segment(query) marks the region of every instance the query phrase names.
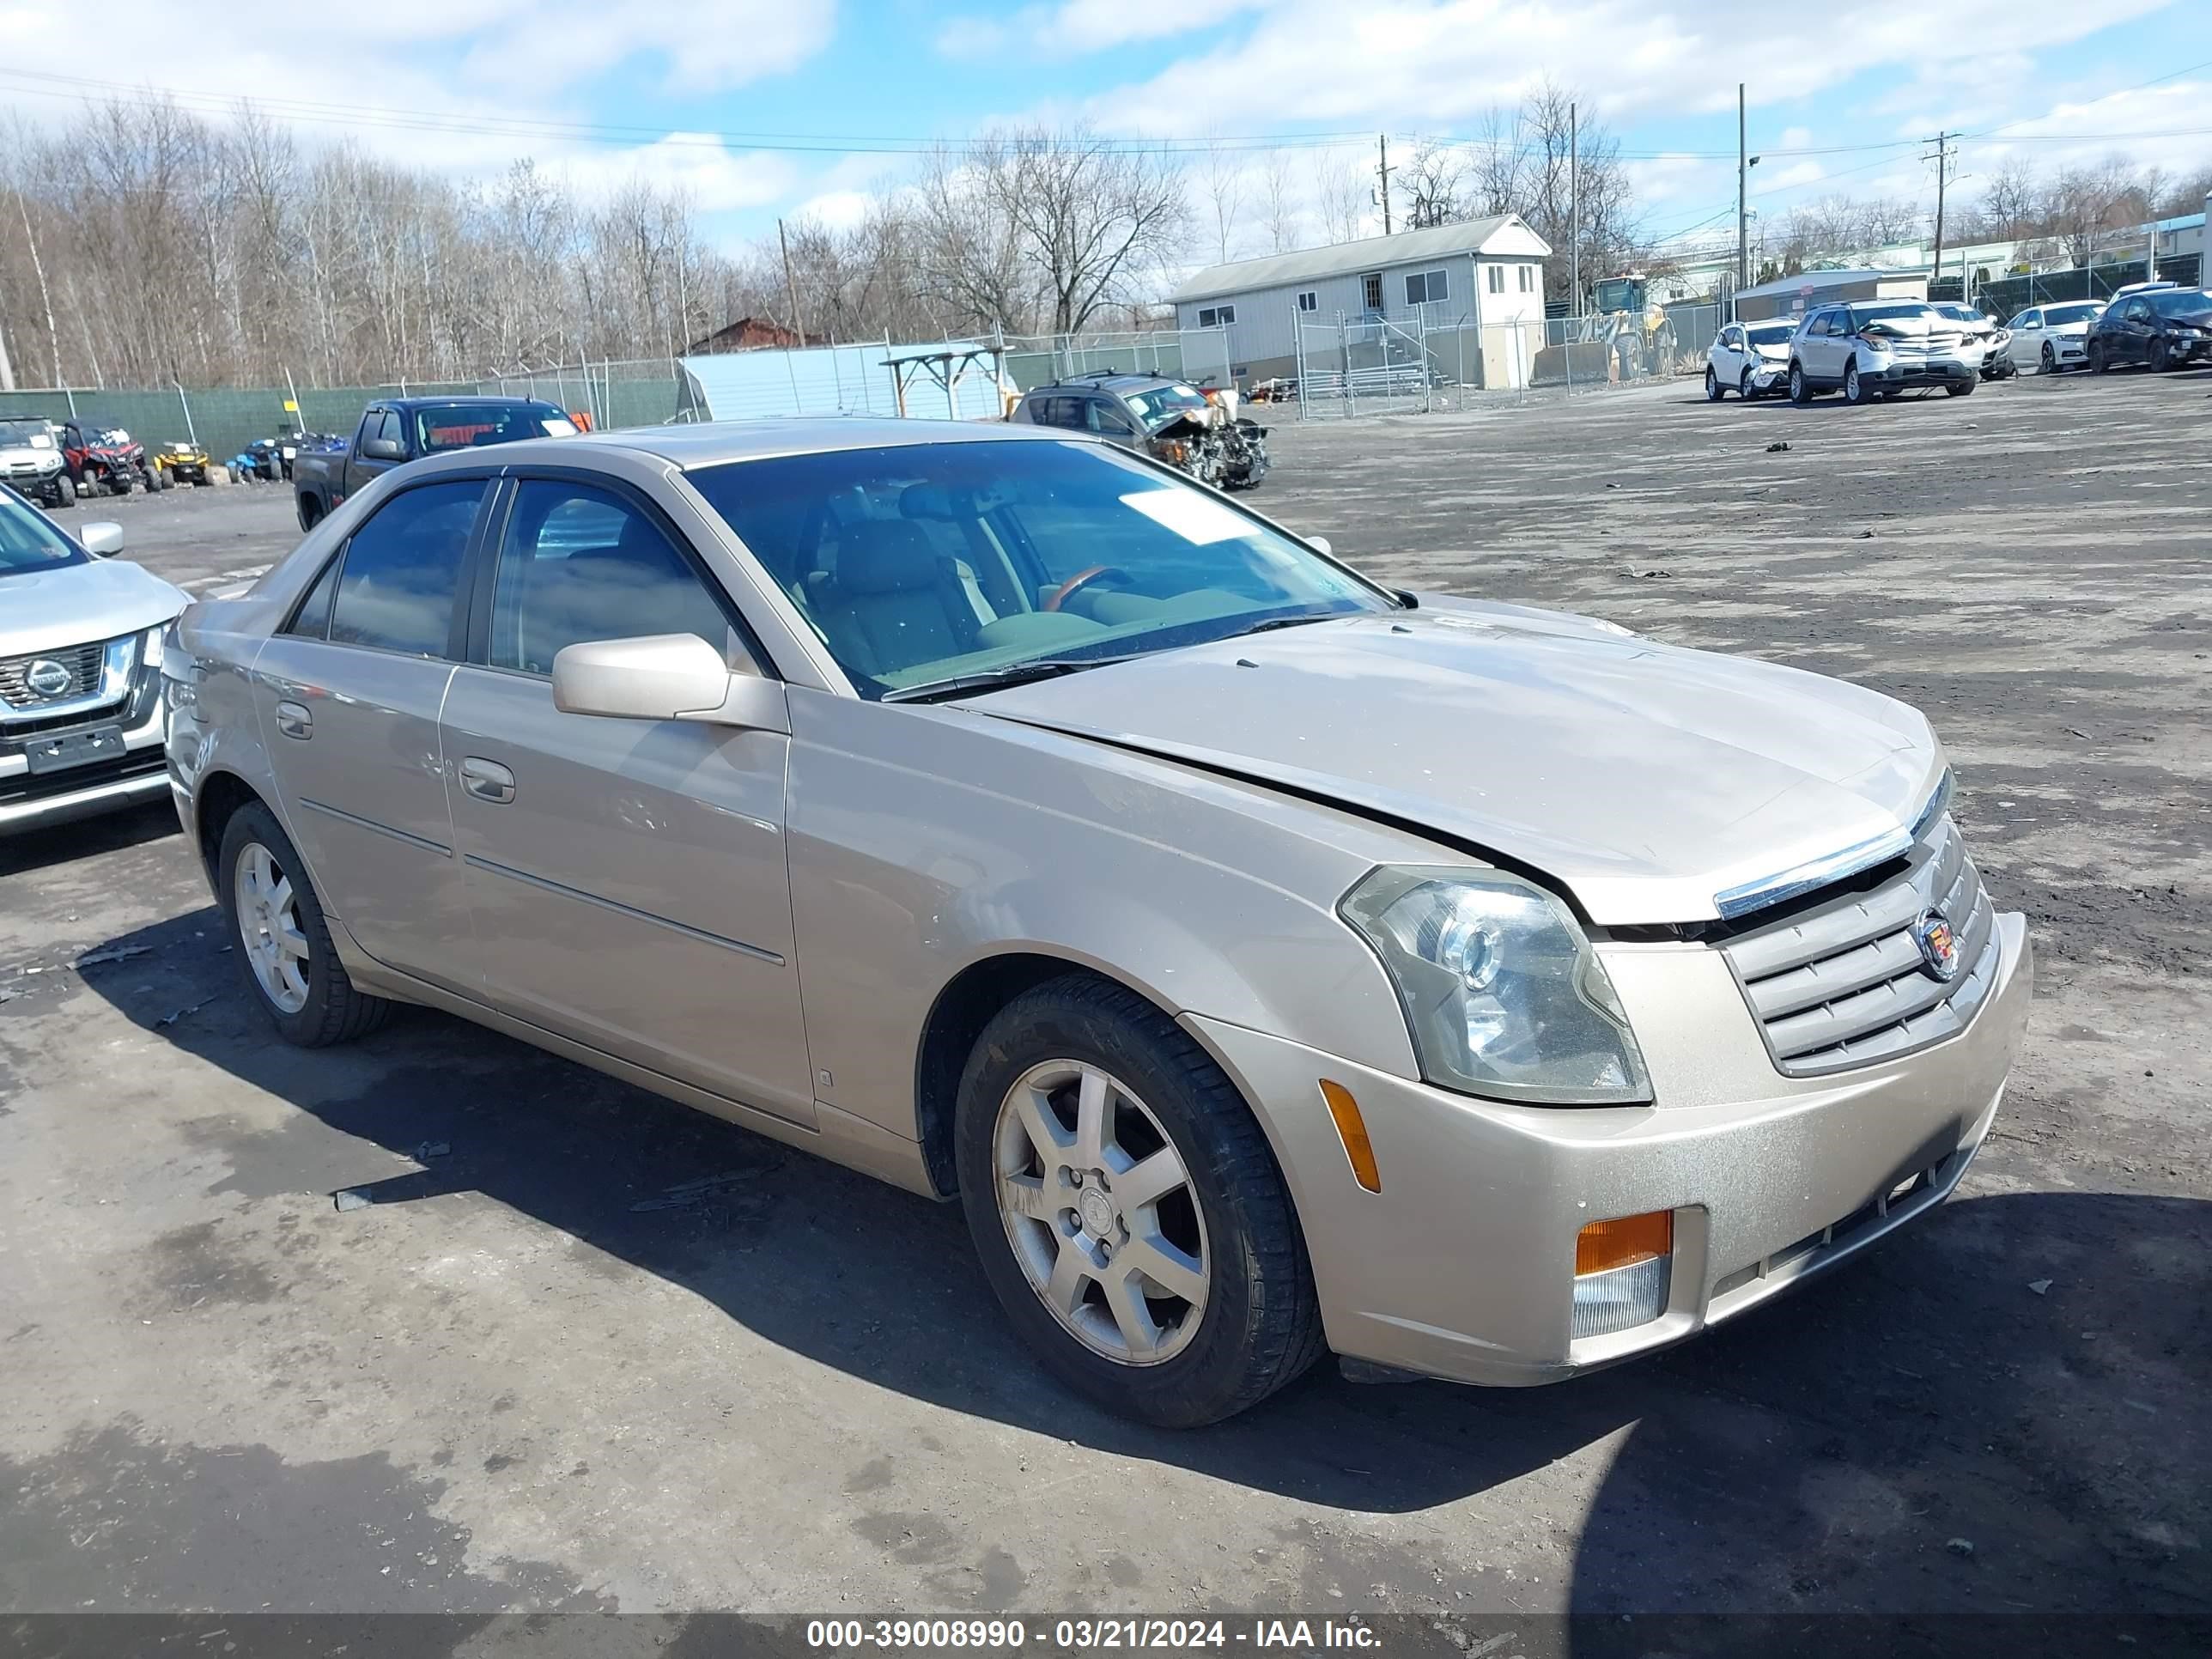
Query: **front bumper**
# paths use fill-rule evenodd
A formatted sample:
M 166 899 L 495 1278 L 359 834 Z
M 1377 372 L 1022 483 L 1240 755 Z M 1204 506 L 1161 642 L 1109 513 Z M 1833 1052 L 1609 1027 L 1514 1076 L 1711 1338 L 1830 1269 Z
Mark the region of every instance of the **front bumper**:
M 1958 385 L 1978 379 L 1979 365 L 1961 360 L 1938 359 L 1924 361 L 1889 360 L 1875 368 L 1862 369 L 1862 380 L 1883 390 Z
M 1292 1042 L 1193 1015 L 1184 1019 L 1258 1108 L 1291 1188 L 1312 1262 L 1329 1345 L 1340 1354 L 1450 1380 L 1496 1386 L 1558 1381 L 1682 1340 L 1844 1259 L 1940 1203 L 1958 1182 L 1992 1121 L 2024 1024 L 2032 987 L 2031 952 L 2021 916 L 1998 916 L 1998 981 L 1971 1024 L 1954 1038 L 1893 1062 L 1814 1079 L 1786 1079 L 1775 1070 L 1737 984 L 1718 952 L 1698 945 L 1605 945 L 1600 950 L 1643 1047 L 1657 1106 L 1545 1109 L 1480 1101 L 1336 1060 Z M 1577 1237 L 1589 1223 L 1666 1209 L 1674 1217 L 1665 1310 L 1655 1320 L 1610 1335 L 1574 1338 L 1571 1326 Z M 1379 1194 L 1359 1187 L 1317 1090 L 1322 1078 L 1347 1088 L 1360 1105 L 1380 1174 Z
M 87 714 L 65 726 L 35 720 L 0 725 L 0 836 L 38 830 L 108 812 L 161 797 L 168 790 L 159 673 L 149 665 L 137 669 L 129 698 L 119 705 Z M 23 750 L 27 743 L 81 728 L 119 723 L 123 727 L 124 751 L 120 756 L 59 771 L 33 775 Z
M 1786 387 L 1788 378 L 1788 364 L 1786 361 L 1779 362 L 1765 362 L 1751 368 L 1751 384 L 1755 392 L 1764 392 L 1777 391 Z

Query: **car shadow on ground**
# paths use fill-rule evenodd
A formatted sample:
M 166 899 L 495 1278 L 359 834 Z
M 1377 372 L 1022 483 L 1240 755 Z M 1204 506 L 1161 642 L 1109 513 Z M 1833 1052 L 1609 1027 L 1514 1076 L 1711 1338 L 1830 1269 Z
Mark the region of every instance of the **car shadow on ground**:
M 2023 1605 L 2045 1606 L 2056 1583 L 2078 1590 L 2115 1557 L 2153 1606 L 2205 1527 L 2204 1426 L 2187 1402 L 2212 1365 L 2212 1205 L 2133 1196 L 2039 1194 L 1954 1201 L 1862 1262 L 1670 1354 L 1548 1389 L 1484 1391 L 1423 1383 L 1355 1386 L 1326 1365 L 1255 1411 L 1202 1432 L 1157 1432 L 1094 1411 L 1060 1390 L 1018 1347 L 978 1272 L 957 1206 L 933 1204 L 445 1015 L 408 1009 L 362 1045 L 374 1082 L 333 1094 L 330 1079 L 362 1072 L 275 1042 L 236 975 L 211 907 L 108 941 L 152 949 L 173 974 L 152 996 L 122 975 L 86 981 L 160 1037 L 299 1109 L 282 1129 L 225 1133 L 213 1145 L 234 1170 L 214 1191 L 325 1196 L 363 1170 L 362 1142 L 404 1156 L 434 1142 L 451 1150 L 358 1190 L 394 1209 L 441 1194 L 477 1194 L 571 1237 L 595 1265 L 629 1264 L 702 1296 L 753 1331 L 821 1364 L 953 1410 L 1346 1510 L 1404 1514 L 1455 1501 L 1584 1454 L 1602 1461 L 1603 1486 L 1578 1539 L 1559 1540 L 1578 1611 L 1887 1603 L 1901 1575 L 1966 1563 Z M 2197 1465 L 2192 1487 L 2142 1474 L 2180 1459 Z M 2198 1514 L 2167 1514 L 2174 1490 L 2193 1490 Z M 1946 1553 L 1951 1536 L 1977 1539 L 1974 1558 Z

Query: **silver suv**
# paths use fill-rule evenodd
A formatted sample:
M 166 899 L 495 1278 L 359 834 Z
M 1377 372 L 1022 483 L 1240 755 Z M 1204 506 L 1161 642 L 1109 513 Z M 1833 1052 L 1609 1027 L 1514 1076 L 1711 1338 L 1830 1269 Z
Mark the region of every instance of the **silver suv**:
M 1808 313 L 1790 345 L 1789 388 L 1793 401 L 1802 404 L 1820 391 L 1840 390 L 1848 404 L 1861 404 L 1910 389 L 1941 389 L 1954 397 L 1971 394 L 1978 380 L 1984 349 L 1968 342 L 1962 327 L 1923 301 L 1887 300 L 1825 306 Z
M 121 527 L 112 522 L 88 523 L 75 540 L 12 489 L 0 488 L 0 835 L 77 818 L 166 793 L 160 666 L 162 630 L 185 607 L 186 594 L 135 565 L 106 558 L 124 544 Z

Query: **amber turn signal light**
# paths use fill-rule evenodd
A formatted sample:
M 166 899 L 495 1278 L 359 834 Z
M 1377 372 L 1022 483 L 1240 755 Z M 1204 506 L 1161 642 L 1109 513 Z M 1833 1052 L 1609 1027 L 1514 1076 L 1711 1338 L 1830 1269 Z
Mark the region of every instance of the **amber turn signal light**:
M 1577 1239 L 1576 1273 L 1578 1277 L 1614 1270 L 1670 1255 L 1672 1244 L 1673 1212 L 1664 1210 L 1590 1224 L 1582 1230 Z
M 1349 1091 L 1334 1081 L 1322 1079 L 1318 1085 L 1348 1157 L 1357 1183 L 1369 1192 L 1380 1194 L 1380 1178 L 1376 1158 L 1358 1103 Z

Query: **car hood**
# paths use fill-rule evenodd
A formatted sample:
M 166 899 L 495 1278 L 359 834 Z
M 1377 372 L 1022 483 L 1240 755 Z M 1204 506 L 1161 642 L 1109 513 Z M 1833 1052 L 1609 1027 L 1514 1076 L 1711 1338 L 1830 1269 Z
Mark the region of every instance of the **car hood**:
M 1672 647 L 1558 613 L 1425 597 L 1418 611 L 1322 623 L 1152 656 L 967 698 L 971 710 L 1212 769 L 1391 818 L 1540 871 L 1565 885 L 1595 922 L 1620 926 L 1707 921 L 1747 907 L 1748 895 L 1821 870 L 1830 878 L 1901 850 L 1945 771 L 1942 748 L 1920 714 L 1874 691 L 1770 663 Z
M 52 447 L 40 447 L 27 444 L 0 444 L 0 460 L 15 462 L 27 459 L 59 464 L 63 458 L 59 451 Z
M 0 577 L 0 656 L 11 656 L 118 636 L 164 623 L 179 614 L 190 599 L 182 591 L 128 561 L 95 560 L 91 562 L 40 572 Z

